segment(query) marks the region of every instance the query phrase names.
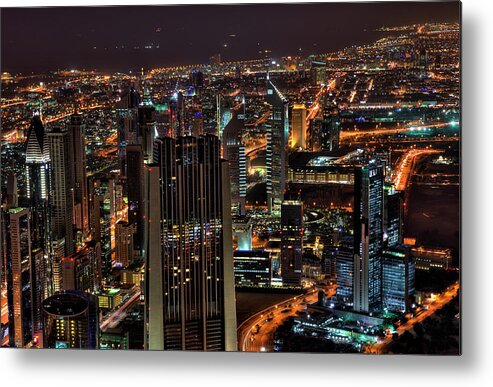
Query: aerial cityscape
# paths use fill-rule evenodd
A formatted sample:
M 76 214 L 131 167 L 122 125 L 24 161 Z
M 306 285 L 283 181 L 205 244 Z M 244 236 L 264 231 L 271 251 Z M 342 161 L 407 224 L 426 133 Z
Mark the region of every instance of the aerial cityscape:
M 459 355 L 461 351 L 460 267 L 461 101 L 460 2 L 421 3 L 408 4 L 329 4 L 15 9 L 2 9 L 1 118 L 1 172 L 0 347 L 121 350 L 165 350 Z M 40 22 L 50 15 L 59 22 L 37 33 Z M 142 32 L 133 33 L 130 18 L 141 21 L 148 17 Z M 363 13 L 348 23 L 343 19 L 354 12 Z M 334 21 L 332 26 L 320 26 L 325 17 Z M 38 48 L 53 37 L 52 44 Z

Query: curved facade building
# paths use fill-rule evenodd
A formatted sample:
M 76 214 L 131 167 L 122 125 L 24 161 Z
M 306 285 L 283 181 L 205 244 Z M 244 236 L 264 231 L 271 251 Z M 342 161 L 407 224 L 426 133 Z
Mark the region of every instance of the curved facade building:
M 86 349 L 97 349 L 98 345 L 99 326 L 98 319 L 98 307 L 97 298 L 90 294 L 78 291 L 64 291 L 56 294 L 43 301 L 44 335 L 43 340 L 44 348 L 63 348 Z

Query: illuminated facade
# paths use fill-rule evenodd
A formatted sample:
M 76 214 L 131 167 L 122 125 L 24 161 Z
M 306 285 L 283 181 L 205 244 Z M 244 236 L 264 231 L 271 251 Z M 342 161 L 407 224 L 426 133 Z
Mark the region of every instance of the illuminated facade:
M 354 247 L 353 292 L 354 310 L 361 312 L 371 312 L 381 310 L 382 304 L 382 258 L 381 258 L 383 243 L 383 169 L 381 165 L 369 164 L 355 169 L 354 227 Z
M 71 185 L 72 179 L 72 170 L 69 158 L 69 139 L 68 132 L 59 129 L 55 129 L 48 133 L 48 138 L 50 154 L 52 166 L 51 170 L 52 176 L 51 180 L 52 186 L 51 211 L 51 219 L 54 241 L 60 241 L 64 239 L 65 256 L 70 256 L 74 251 L 73 215 L 72 194 Z
M 281 273 L 283 286 L 293 287 L 297 287 L 301 286 L 302 267 L 303 241 L 303 204 L 301 201 L 287 200 L 282 203 L 281 212 Z
M 55 294 L 44 301 L 43 306 L 44 325 L 43 346 L 45 348 L 95 349 L 98 349 L 99 341 L 98 304 L 97 297 L 93 295 L 79 291 L 64 291 Z
M 270 116 L 265 124 L 267 144 L 266 150 L 267 188 L 267 205 L 270 212 L 279 210 L 282 202 L 286 183 L 287 165 L 287 144 L 289 131 L 288 110 L 288 101 L 269 79 L 267 85 L 267 101 L 270 105 L 271 109 Z
M 234 265 L 235 287 L 270 287 L 271 283 L 271 276 L 270 253 L 260 250 L 237 250 L 233 253 L 234 259 Z
M 383 305 L 385 309 L 404 313 L 408 311 L 412 305 L 413 297 L 415 289 L 415 265 L 414 258 L 412 257 L 408 248 L 404 246 L 397 246 L 384 249 L 382 256 L 382 283 Z
M 31 259 L 32 255 L 31 250 L 30 213 L 29 208 L 9 208 L 3 215 L 3 252 L 6 265 L 7 292 L 8 308 L 9 342 L 9 346 L 14 347 L 25 347 L 33 338 L 33 332 L 34 328 L 33 323 L 32 280 Z
M 306 108 L 304 104 L 295 104 L 292 110 L 292 115 L 291 136 L 290 147 L 296 149 L 300 148 L 305 149 L 306 147 L 306 134 L 307 130 L 306 113 Z
M 146 349 L 215 351 L 236 349 L 236 323 L 234 299 L 234 285 L 229 178 L 227 163 L 220 159 L 220 143 L 216 136 L 207 135 L 200 137 L 159 138 L 155 143 L 154 159 L 157 163 L 146 167 L 147 203 L 147 258 L 145 295 L 147 314 Z

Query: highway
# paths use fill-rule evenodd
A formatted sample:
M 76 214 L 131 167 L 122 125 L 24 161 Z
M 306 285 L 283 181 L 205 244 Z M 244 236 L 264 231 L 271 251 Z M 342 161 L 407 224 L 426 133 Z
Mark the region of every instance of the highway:
M 136 302 L 140 298 L 141 292 L 139 288 L 128 300 L 119 307 L 110 312 L 107 316 L 100 324 L 100 329 L 103 333 L 109 328 L 113 328 L 117 326 L 127 315 L 126 310 Z
M 377 129 L 364 131 L 344 131 L 340 133 L 340 141 L 355 139 L 362 137 L 371 137 L 409 132 L 423 131 L 430 128 L 438 128 L 459 124 L 455 121 L 453 122 L 447 122 L 425 125 L 415 126 L 397 127 L 381 129 Z
M 305 311 L 307 304 L 317 302 L 319 287 L 304 294 L 298 295 L 264 309 L 247 319 L 238 327 L 239 351 L 250 352 L 266 352 L 273 351 L 273 345 L 274 333 L 283 322 L 290 316 L 294 316 L 300 311 Z M 327 298 L 333 296 L 336 291 L 332 287 L 327 294 Z
M 397 190 L 405 190 L 407 187 L 414 168 L 416 160 L 420 157 L 424 155 L 441 153 L 443 151 L 432 149 L 412 149 L 405 153 L 401 158 L 397 166 L 394 170 L 392 179 L 394 183 Z
M 400 336 L 405 331 L 411 330 L 415 324 L 422 321 L 433 314 L 438 310 L 442 308 L 454 298 L 457 296 L 460 287 L 458 280 L 444 292 L 436 296 L 431 303 L 426 304 L 429 309 L 423 311 L 400 326 L 396 330 Z M 380 341 L 376 344 L 366 349 L 368 353 L 372 353 L 381 354 L 385 346 L 392 341 L 392 334 L 388 334 L 386 338 Z

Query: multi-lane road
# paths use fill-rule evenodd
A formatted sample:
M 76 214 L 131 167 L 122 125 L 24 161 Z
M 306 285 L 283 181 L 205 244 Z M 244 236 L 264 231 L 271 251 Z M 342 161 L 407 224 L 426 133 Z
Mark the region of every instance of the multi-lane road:
M 458 294 L 460 286 L 458 281 L 453 284 L 454 285 L 449 286 L 447 290 L 437 296 L 429 303 L 425 304 L 428 308 L 411 318 L 405 323 L 399 326 L 396 330 L 399 335 L 412 329 L 415 324 L 424 320 L 428 317 L 432 315 L 438 310 L 442 308 L 454 298 Z M 392 335 L 390 334 L 382 340 L 367 349 L 367 353 L 375 353 L 379 354 L 383 352 L 384 347 L 392 341 Z
M 116 309 L 109 313 L 104 320 L 100 323 L 100 329 L 103 333 L 106 329 L 115 327 L 126 317 L 127 313 L 127 309 L 133 305 L 139 298 L 141 294 L 140 288 L 125 302 L 120 306 Z
M 316 302 L 320 288 L 315 288 L 306 293 L 295 296 L 266 308 L 245 320 L 238 328 L 238 347 L 239 351 L 254 352 L 266 352 L 273 351 L 273 347 L 274 333 L 278 328 L 288 317 L 297 315 L 298 312 L 305 311 L 307 304 Z M 331 297 L 335 292 L 334 288 L 324 289 L 327 293 L 327 297 Z

